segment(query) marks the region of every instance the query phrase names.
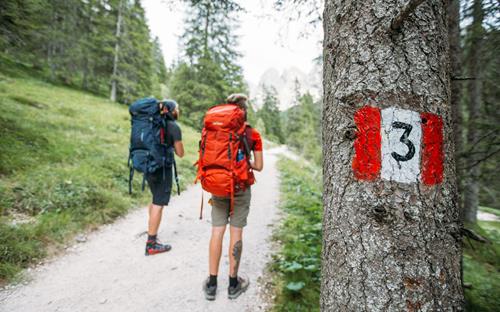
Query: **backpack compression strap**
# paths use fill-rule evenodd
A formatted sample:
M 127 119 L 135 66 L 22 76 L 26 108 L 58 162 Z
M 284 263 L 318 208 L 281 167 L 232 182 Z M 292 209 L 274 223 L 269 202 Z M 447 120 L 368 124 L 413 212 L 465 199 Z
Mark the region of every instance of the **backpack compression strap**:
M 177 188 L 177 192 L 179 196 L 180 195 L 179 180 L 177 171 L 177 167 L 175 159 L 175 155 L 174 158 L 173 164 L 174 170 L 174 175 Z
M 132 167 L 130 167 L 129 178 L 129 194 L 132 194 L 132 182 L 134 174 L 134 168 Z
M 134 174 L 134 169 L 131 163 L 131 153 L 129 150 L 129 155 L 128 160 L 127 162 L 130 170 L 129 173 L 129 183 L 128 181 L 129 187 L 129 193 L 131 196 L 132 192 L 132 182 Z
M 199 220 L 202 220 L 203 214 L 204 198 L 204 193 L 202 188 L 201 204 L 200 207 L 200 213 Z
M 143 193 L 145 189 L 146 177 L 148 173 L 147 169 L 143 174 L 142 187 L 142 188 Z M 149 157 L 146 164 L 146 168 L 149 168 Z

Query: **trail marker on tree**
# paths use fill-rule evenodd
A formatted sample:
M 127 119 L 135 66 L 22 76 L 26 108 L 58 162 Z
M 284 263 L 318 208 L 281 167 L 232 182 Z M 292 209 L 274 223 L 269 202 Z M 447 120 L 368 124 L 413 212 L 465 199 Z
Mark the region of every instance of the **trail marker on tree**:
M 365 106 L 355 112 L 354 119 L 358 130 L 356 139 L 354 143 L 355 153 L 352 164 L 355 176 L 359 180 L 373 180 L 379 177 L 385 180 L 406 183 L 422 182 L 427 185 L 431 185 L 441 183 L 443 178 L 443 126 L 441 117 L 431 113 L 419 113 L 414 111 L 390 107 L 381 110 L 375 107 Z
M 320 306 L 323 311 L 463 311 L 464 299 L 461 284 L 460 262 L 462 247 L 460 215 L 457 205 L 456 181 L 450 99 L 450 76 L 447 29 L 446 0 L 392 0 L 340 1 L 326 0 L 323 19 L 325 34 L 324 43 L 323 162 L 323 238 Z

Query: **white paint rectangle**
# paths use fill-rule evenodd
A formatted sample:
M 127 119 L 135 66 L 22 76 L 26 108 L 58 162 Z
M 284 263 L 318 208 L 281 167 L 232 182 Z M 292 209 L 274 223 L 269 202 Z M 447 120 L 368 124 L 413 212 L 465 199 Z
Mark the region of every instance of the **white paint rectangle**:
M 382 110 L 381 115 L 382 122 L 381 131 L 382 145 L 381 147 L 382 159 L 381 178 L 386 180 L 407 183 L 418 182 L 420 171 L 420 161 L 421 139 L 422 134 L 420 114 L 413 111 L 394 108 L 393 106 Z

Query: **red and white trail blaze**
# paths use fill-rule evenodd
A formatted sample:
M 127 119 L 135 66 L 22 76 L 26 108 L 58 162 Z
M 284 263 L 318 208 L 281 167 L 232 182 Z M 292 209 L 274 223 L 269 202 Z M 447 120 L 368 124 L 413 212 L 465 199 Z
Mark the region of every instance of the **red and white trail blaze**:
M 391 107 L 382 109 L 370 106 L 364 106 L 355 113 L 354 118 L 357 128 L 357 135 L 354 143 L 355 155 L 352 162 L 352 167 L 356 178 L 360 180 L 372 181 L 379 178 L 390 181 L 405 183 L 421 182 L 426 185 L 432 185 L 441 183 L 443 179 L 443 122 L 440 116 L 430 113 L 423 113 Z

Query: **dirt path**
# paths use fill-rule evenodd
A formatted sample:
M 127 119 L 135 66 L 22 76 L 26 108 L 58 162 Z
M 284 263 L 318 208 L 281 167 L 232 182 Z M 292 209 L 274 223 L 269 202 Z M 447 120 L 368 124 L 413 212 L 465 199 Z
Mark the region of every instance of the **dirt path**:
M 217 298 L 213 303 L 204 299 L 201 290 L 201 284 L 207 273 L 207 249 L 210 231 L 210 208 L 205 209 L 203 221 L 198 220 L 201 192 L 198 186 L 191 188 L 172 200 L 170 205 L 165 211 L 159 237 L 174 246 L 170 253 L 149 257 L 144 257 L 145 236 L 137 236 L 146 229 L 146 209 L 134 211 L 124 218 L 90 235 L 87 242 L 75 246 L 65 255 L 30 273 L 31 283 L 0 292 L 0 311 L 121 311 L 258 311 L 266 309 L 257 278 L 262 276 L 265 266 L 270 260 L 270 238 L 272 227 L 278 219 L 279 184 L 276 166 L 276 155 L 282 149 L 274 149 L 265 154 L 265 171 L 257 175 L 257 183 L 252 190 L 253 196 L 250 216 L 244 234 L 244 249 L 240 271 L 250 277 L 251 285 L 248 291 L 235 301 L 227 300 L 228 269 L 227 250 L 223 251 Z M 227 236 L 224 249 L 228 246 Z
M 487 212 L 478 211 L 477 215 L 477 219 L 481 221 L 500 221 L 500 218 L 498 217 L 494 214 Z

